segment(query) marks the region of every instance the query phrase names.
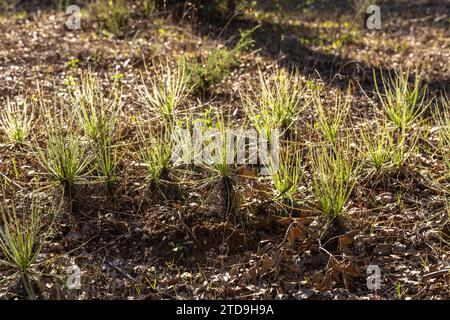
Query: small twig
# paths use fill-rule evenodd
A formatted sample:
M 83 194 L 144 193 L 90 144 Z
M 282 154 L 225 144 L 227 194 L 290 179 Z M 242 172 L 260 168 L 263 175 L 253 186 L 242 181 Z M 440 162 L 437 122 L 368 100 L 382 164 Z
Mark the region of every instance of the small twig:
M 424 275 L 422 278 L 424 280 L 426 279 L 439 277 L 450 273 L 450 268 L 446 268 L 446 269 L 435 271 Z
M 105 259 L 101 259 L 99 256 L 98 259 L 102 262 L 106 262 L 107 265 L 117 271 L 125 277 L 130 280 L 134 282 L 136 282 L 136 279 L 129 274 L 125 272 L 125 271 L 121 269 L 117 266 L 115 265 L 106 258 Z

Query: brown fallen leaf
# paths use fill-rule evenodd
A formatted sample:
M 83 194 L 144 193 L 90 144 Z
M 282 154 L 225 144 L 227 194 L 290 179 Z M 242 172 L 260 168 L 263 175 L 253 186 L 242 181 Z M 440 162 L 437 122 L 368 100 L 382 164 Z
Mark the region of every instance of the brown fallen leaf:
M 287 239 L 288 239 L 290 245 L 293 245 L 296 239 L 300 236 L 302 232 L 301 228 L 297 226 L 291 225 L 291 226 L 288 231 Z
M 261 276 L 265 274 L 271 270 L 272 269 L 274 265 L 274 260 L 270 257 L 271 256 L 265 255 L 261 258 L 261 265 L 259 271 L 259 275 Z
M 308 236 L 308 232 L 309 228 L 307 222 L 305 221 L 294 221 L 290 226 L 288 231 L 287 238 L 290 244 L 292 245 L 295 241 L 297 239 L 305 240 Z
M 355 231 L 351 231 L 339 237 L 339 250 L 342 252 L 346 253 L 350 253 L 348 246 L 353 243 L 354 238 L 358 233 L 358 231 L 354 230 Z

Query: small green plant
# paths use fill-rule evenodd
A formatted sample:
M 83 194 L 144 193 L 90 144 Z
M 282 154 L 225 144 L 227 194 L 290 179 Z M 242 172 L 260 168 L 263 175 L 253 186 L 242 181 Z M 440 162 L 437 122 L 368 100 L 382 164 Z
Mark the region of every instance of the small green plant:
M 169 243 L 170 248 L 173 253 L 178 253 L 184 249 L 183 245 L 181 244 L 176 243 L 172 242 Z
M 376 127 L 373 131 L 369 128 L 362 128 L 360 131 L 360 135 L 362 143 L 362 152 L 368 159 L 373 167 L 378 171 L 382 170 L 392 158 L 395 149 L 392 134 L 392 130 L 388 127 L 387 123 L 381 123 L 377 121 L 376 123 Z
M 60 106 L 59 108 L 50 109 L 41 99 L 41 112 L 44 117 L 43 125 L 45 137 L 44 145 L 42 148 L 35 138 L 34 148 L 40 166 L 63 187 L 65 192 L 71 197 L 74 185 L 79 182 L 84 177 L 90 173 L 86 170 L 92 159 L 88 154 L 86 144 L 82 142 L 78 133 L 75 131 L 73 123 L 76 116 L 73 111 L 66 114 L 60 102 L 55 101 L 55 105 Z
M 20 216 L 18 215 L 15 204 L 5 207 L 0 203 L 0 210 L 3 226 L 0 230 L 0 251 L 6 260 L 2 261 L 17 271 L 21 278 L 26 291 L 33 299 L 34 293 L 30 278 L 33 273 L 33 269 L 36 264 L 38 256 L 42 249 L 44 235 L 41 234 L 41 224 L 42 210 L 34 199 L 31 203 L 29 214 L 24 210 Z
M 254 40 L 250 37 L 256 28 L 248 30 L 240 31 L 240 39 L 233 49 L 229 49 L 223 47 L 215 49 L 209 54 L 205 61 L 200 62 L 202 63 L 188 61 L 184 56 L 181 60 L 191 76 L 190 80 L 190 84 L 193 90 L 204 93 L 209 91 L 211 87 L 217 84 L 230 74 L 231 68 L 237 65 L 239 60 L 239 55 L 245 50 L 253 46 Z
M 90 5 L 90 8 L 94 18 L 99 23 L 110 33 L 115 36 L 122 36 L 126 30 L 129 25 L 130 17 L 130 12 L 124 0 L 100 0 Z
M 23 105 L 21 105 L 16 102 L 12 103 L 7 99 L 4 111 L 0 115 L 0 127 L 9 140 L 13 143 L 18 144 L 23 144 L 30 133 L 32 128 L 32 124 L 34 119 L 32 114 L 29 113 L 27 101 L 24 101 Z
M 397 300 L 403 300 L 407 291 L 407 289 L 402 288 L 401 284 L 400 282 L 396 282 L 395 285 L 395 296 Z
M 202 150 L 210 150 L 204 154 L 202 164 L 205 169 L 212 174 L 208 180 L 215 185 L 219 192 L 223 201 L 223 210 L 225 218 L 233 217 L 236 223 L 244 223 L 241 216 L 238 216 L 238 205 L 235 188 L 235 181 L 233 177 L 234 145 L 230 139 L 232 130 L 229 121 L 225 119 L 225 115 L 220 111 L 213 112 L 211 108 L 202 114 L 204 115 L 200 121 L 203 125 L 200 129 L 204 131 L 203 136 L 206 137 L 203 145 L 201 146 Z
M 178 63 L 177 67 L 175 68 L 170 67 L 168 63 L 164 65 L 161 62 L 156 69 L 155 74 L 150 74 L 147 70 L 147 76 L 150 82 L 150 86 L 146 87 L 143 77 L 142 78 L 143 85 L 139 88 L 139 93 L 142 103 L 151 111 L 153 115 L 160 118 L 167 123 L 173 123 L 183 100 L 189 93 L 190 89 L 188 85 L 189 76 L 183 63 Z
M 420 135 L 416 132 L 408 135 L 403 128 L 399 131 L 392 132 L 393 136 L 394 146 L 392 156 L 392 160 L 395 167 L 399 168 L 403 167 L 403 166 L 406 161 L 412 154 L 415 150 L 416 145 Z
M 146 131 L 141 125 L 139 128 L 139 158 L 146 167 L 148 180 L 152 186 L 157 186 L 169 181 L 169 163 L 172 151 L 172 144 L 170 135 L 170 131 L 167 127 L 157 133 L 153 132 L 148 128 Z
M 71 73 L 75 72 L 75 70 L 79 67 L 80 61 L 80 60 L 76 58 L 73 58 L 66 63 L 66 64 L 69 69 Z M 68 81 L 70 82 L 74 81 L 72 80 L 74 79 L 68 79 L 73 81 Z
M 421 76 L 418 70 L 415 71 L 414 76 L 414 81 L 411 85 L 408 79 L 412 76 L 409 69 L 403 74 L 402 70 L 390 75 L 386 80 L 381 74 L 381 79 L 383 86 L 383 94 L 378 86 L 375 74 L 374 75 L 375 89 L 382 106 L 388 117 L 398 129 L 407 131 L 415 120 L 428 108 L 429 104 L 425 104 L 425 100 L 427 91 L 427 86 L 422 84 Z
M 97 161 L 97 169 L 101 175 L 106 181 L 107 186 L 111 187 L 114 182 L 117 178 L 120 159 L 119 153 L 118 146 L 112 143 L 110 139 L 102 139 L 96 146 L 95 152 Z
M 313 193 L 317 201 L 319 209 L 330 218 L 336 217 L 342 213 L 347 204 L 356 182 L 358 168 L 355 162 L 355 156 L 346 142 L 347 146 L 342 148 L 332 147 L 324 145 L 318 146 L 312 151 L 311 158 L 311 164 L 313 188 Z
M 298 70 L 290 72 L 277 68 L 267 79 L 259 69 L 259 88 L 250 94 L 241 92 L 241 97 L 247 116 L 258 131 L 266 136 L 270 136 L 270 133 L 274 128 L 284 132 L 289 129 L 300 113 L 307 105 L 307 101 L 302 104 L 302 96 L 305 87 L 301 83 Z
M 271 177 L 272 184 L 276 192 L 275 201 L 282 206 L 292 207 L 299 193 L 300 188 L 304 171 L 302 164 L 300 151 L 296 143 L 290 143 L 280 154 L 278 164 L 276 165 L 272 165 L 271 172 L 272 172 Z
M 91 73 L 81 74 L 80 85 L 72 89 L 71 93 L 74 110 L 77 110 L 77 116 L 78 122 L 84 133 L 90 140 L 97 163 L 97 170 L 99 174 L 105 178 L 109 186 L 116 178 L 119 163 L 118 148 L 114 140 L 118 140 L 120 115 L 121 113 L 121 93 L 116 84 L 117 80 L 111 85 L 111 91 L 109 95 L 103 90 L 101 82 Z
M 343 96 L 340 90 L 336 90 L 335 103 L 333 110 L 326 110 L 323 106 L 321 97 L 317 93 L 313 101 L 316 113 L 316 120 L 314 126 L 319 129 L 326 141 L 332 144 L 336 142 L 342 124 L 346 119 L 349 111 L 350 103 L 350 90 L 349 88 L 347 96 Z

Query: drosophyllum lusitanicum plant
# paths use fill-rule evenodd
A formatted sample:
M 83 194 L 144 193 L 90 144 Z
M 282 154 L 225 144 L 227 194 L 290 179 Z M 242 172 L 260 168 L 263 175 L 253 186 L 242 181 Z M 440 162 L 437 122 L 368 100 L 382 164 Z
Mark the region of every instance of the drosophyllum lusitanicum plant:
M 269 164 L 269 175 L 274 191 L 273 201 L 282 209 L 283 213 L 291 215 L 296 207 L 303 181 L 305 167 L 302 162 L 302 146 L 300 142 L 296 141 L 287 141 L 282 145 L 280 146 L 279 155 L 275 160 L 273 156 L 268 155 L 267 157 Z
M 76 110 L 67 110 L 64 103 L 58 97 L 54 97 L 51 104 L 47 101 L 41 95 L 39 100 L 40 106 L 40 114 L 43 120 L 41 138 L 34 136 L 33 148 L 36 158 L 42 169 L 44 174 L 49 177 L 60 186 L 61 186 L 65 196 L 69 198 L 71 211 L 76 184 L 87 183 L 90 175 L 92 171 L 89 167 L 92 161 L 92 156 L 88 150 L 88 146 L 77 130 L 75 123 L 77 117 Z
M 146 169 L 147 176 L 147 180 L 151 190 L 157 190 L 164 196 L 164 190 L 167 190 L 166 186 L 171 183 L 170 172 L 170 161 L 172 153 L 171 126 L 163 124 L 159 129 L 143 120 L 142 121 L 138 128 L 138 161 L 142 162 Z
M 443 96 L 441 99 L 440 106 L 442 107 L 442 111 L 437 110 L 436 115 L 437 113 L 439 128 L 439 147 L 441 151 L 443 160 L 446 167 L 447 177 L 450 177 L 450 102 L 449 98 Z
M 450 101 L 447 96 L 442 96 L 439 102 L 436 104 L 435 113 L 436 122 L 438 126 L 438 141 L 437 148 L 443 160 L 445 169 L 444 174 L 436 179 L 436 185 L 441 186 L 442 190 L 445 195 L 445 205 L 449 219 L 450 217 L 450 149 Z
M 32 112 L 29 108 L 29 105 L 26 99 L 20 103 L 17 100 L 13 102 L 8 99 L 6 99 L 4 106 L 3 112 L 0 113 L 0 128 L 11 143 L 19 145 L 23 145 L 30 134 L 33 126 L 34 117 Z
M 117 180 L 119 172 L 119 166 L 120 158 L 119 154 L 120 126 L 120 120 L 122 112 L 121 89 L 118 81 L 108 82 L 108 92 L 103 88 L 102 81 L 95 75 L 92 72 L 80 73 L 79 85 L 71 86 L 69 90 L 72 104 L 75 111 L 77 123 L 81 128 L 85 137 L 89 138 L 90 148 L 96 159 L 95 170 L 98 176 L 105 180 L 107 186 L 111 193 L 112 184 Z
M 302 84 L 299 71 L 296 69 L 289 71 L 277 68 L 268 75 L 270 76 L 265 76 L 261 70 L 259 70 L 259 87 L 248 92 L 244 91 L 240 91 L 241 100 L 248 118 L 258 132 L 269 138 L 273 129 L 278 129 L 282 136 L 288 131 L 297 119 L 302 111 L 309 107 L 310 99 L 304 99 L 306 87 Z
M 13 201 L 6 201 L 4 197 L 0 197 L 0 211 L 1 221 L 3 225 L 0 229 L 0 251 L 4 260 L 0 260 L 0 264 L 4 264 L 12 273 L 12 277 L 6 277 L 0 281 L 0 283 L 16 278 L 22 280 L 25 293 L 31 300 L 36 298 L 33 281 L 39 276 L 38 266 L 46 261 L 39 262 L 38 259 L 47 238 L 58 209 L 48 209 L 45 213 L 51 222 L 44 229 L 42 221 L 44 214 L 43 206 L 36 197 L 32 197 L 31 201 L 26 200 L 19 206 Z M 5 184 L 1 186 L 0 190 L 4 191 Z M 22 210 L 17 210 L 20 206 Z
M 382 111 L 390 126 L 394 127 L 389 130 L 392 146 L 392 153 L 391 158 L 392 162 L 397 169 L 403 169 L 406 162 L 415 151 L 419 137 L 419 132 L 418 127 L 422 122 L 421 118 L 432 102 L 432 100 L 427 100 L 427 93 L 428 87 L 423 81 L 421 72 L 417 68 L 413 73 L 408 68 L 404 73 L 403 70 L 391 73 L 386 77 L 381 74 L 382 89 L 379 86 L 374 72 L 374 80 L 375 90 L 382 107 Z
M 334 237 L 345 233 L 345 226 L 342 217 L 346 209 L 357 180 L 360 169 L 360 165 L 357 161 L 357 150 L 351 147 L 351 137 L 347 137 L 338 143 L 330 144 L 321 144 L 312 148 L 310 156 L 310 161 L 312 180 L 312 191 L 315 201 L 316 208 L 327 217 L 327 225 L 321 238 L 324 241 L 323 246 L 335 246 L 336 238 Z
M 171 66 L 168 62 L 164 63 L 161 62 L 155 66 L 155 70 L 151 73 L 147 68 L 145 75 L 141 75 L 142 80 L 142 84 L 138 89 L 141 103 L 147 108 L 151 115 L 171 125 L 175 122 L 177 114 L 179 114 L 181 105 L 191 90 L 188 85 L 189 76 L 184 65 L 180 61 L 175 67 Z
M 220 194 L 223 201 L 223 211 L 225 219 L 233 218 L 236 223 L 245 224 L 238 212 L 238 201 L 236 193 L 233 165 L 233 161 L 229 158 L 232 153 L 229 149 L 234 147 L 227 143 L 227 136 L 232 128 L 229 115 L 226 115 L 219 111 L 214 111 L 210 106 L 204 113 L 201 120 L 203 124 L 202 130 L 216 130 L 218 135 L 214 141 L 215 149 L 215 153 L 211 159 L 205 159 L 202 165 L 210 174 L 208 183 L 213 184 L 215 188 Z

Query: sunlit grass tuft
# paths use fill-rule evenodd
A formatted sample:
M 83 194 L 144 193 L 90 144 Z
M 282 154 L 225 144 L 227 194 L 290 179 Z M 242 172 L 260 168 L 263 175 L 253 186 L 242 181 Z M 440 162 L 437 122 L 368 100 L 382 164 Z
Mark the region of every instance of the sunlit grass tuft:
M 447 170 L 447 174 L 450 174 L 450 100 L 446 97 L 442 97 L 441 100 L 442 112 L 437 111 L 439 127 L 440 127 L 439 134 L 439 147 L 441 151 L 444 162 Z
M 107 184 L 111 184 L 116 179 L 119 162 L 118 148 L 116 142 L 119 138 L 119 131 L 120 117 L 122 109 L 121 98 L 121 93 L 115 82 L 110 85 L 110 92 L 108 95 L 102 87 L 101 81 L 90 72 L 81 75 L 79 86 L 72 87 L 71 96 L 75 111 L 76 110 L 78 122 L 84 133 L 90 140 L 93 153 L 97 163 L 97 172 L 106 179 Z
M 88 167 L 92 159 L 88 152 L 87 147 L 85 142 L 81 140 L 79 133 L 75 130 L 74 121 L 76 116 L 73 111 L 65 111 L 60 102 L 54 101 L 55 105 L 60 107 L 49 108 L 45 102 L 41 101 L 41 114 L 43 118 L 44 142 L 42 148 L 35 137 L 35 139 L 33 147 L 40 165 L 46 173 L 62 186 L 66 192 L 71 192 L 74 185 L 80 181 L 89 174 Z
M 159 63 L 154 74 L 147 71 L 146 75 L 149 82 L 148 87 L 145 83 L 144 77 L 142 74 L 142 86 L 140 86 L 138 92 L 141 98 L 143 105 L 148 108 L 152 115 L 157 117 L 168 123 L 173 123 L 178 112 L 181 104 L 188 94 L 190 90 L 187 84 L 189 79 L 189 75 L 186 71 L 185 66 L 180 62 L 176 67 L 172 67 L 168 64 Z
M 329 143 L 334 144 L 338 137 L 339 131 L 342 125 L 345 121 L 347 117 L 349 111 L 350 105 L 350 89 L 348 89 L 348 93 L 345 97 L 340 91 L 341 90 L 336 90 L 336 95 L 334 98 L 334 108 L 330 110 L 326 110 L 323 105 L 322 99 L 320 96 L 320 92 L 317 92 L 313 100 L 315 112 L 316 112 L 316 120 L 314 126 L 319 129 L 319 130 L 323 136 Z
M 7 98 L 4 110 L 0 113 L 0 127 L 9 140 L 13 143 L 18 144 L 23 144 L 30 133 L 34 119 L 33 114 L 29 112 L 27 100 L 23 104 L 19 104 L 16 100 L 15 102 L 11 102 Z
M 280 150 L 279 159 L 278 163 L 272 165 L 270 178 L 271 177 L 272 184 L 275 190 L 275 201 L 282 206 L 289 205 L 291 207 L 299 194 L 303 176 L 304 174 L 304 168 L 302 164 L 301 151 L 299 148 L 298 143 L 292 142 L 283 149 L 285 150 Z
M 150 127 L 141 125 L 138 129 L 139 133 L 138 139 L 139 143 L 139 148 L 138 152 L 140 161 L 145 165 L 149 182 L 154 185 L 161 184 L 167 182 L 168 176 L 169 163 L 171 158 L 172 148 L 171 134 L 169 128 L 162 128 L 162 130 L 158 132 L 154 132 Z
M 334 217 L 342 214 L 348 202 L 358 177 L 359 167 L 355 161 L 354 151 L 351 150 L 348 141 L 345 146 L 335 147 L 324 145 L 319 145 L 312 150 L 311 157 L 311 164 L 313 191 L 319 210 L 329 217 Z
M 393 138 L 391 132 L 392 132 L 386 122 L 376 121 L 375 128 L 363 128 L 359 130 L 359 135 L 361 139 L 361 146 L 362 152 L 370 162 L 370 163 L 377 171 L 381 171 L 382 169 L 386 167 L 391 160 L 394 152 L 394 145 Z
M 30 277 L 34 272 L 38 257 L 42 250 L 44 240 L 46 235 L 41 231 L 42 219 L 42 208 L 34 198 L 29 207 L 24 207 L 20 215 L 17 211 L 17 204 L 13 202 L 5 207 L 3 199 L 0 205 L 0 211 L 3 225 L 0 229 L 0 250 L 5 260 L 1 261 L 11 268 L 16 271 L 21 278 L 26 291 L 30 298 L 35 298 L 34 292 Z
M 414 75 L 414 81 L 412 84 L 408 82 L 412 75 L 409 69 L 403 74 L 402 70 L 393 74 L 389 74 L 388 78 L 381 77 L 383 88 L 381 92 L 374 74 L 374 80 L 376 92 L 383 108 L 387 116 L 399 130 L 408 131 L 414 121 L 418 119 L 428 107 L 430 103 L 426 103 L 427 86 L 422 83 L 422 79 L 419 70 L 415 70 Z
M 273 129 L 277 129 L 284 132 L 290 128 L 294 122 L 299 116 L 302 110 L 304 110 L 309 102 L 302 98 L 305 88 L 302 84 L 298 70 L 289 72 L 283 69 L 276 68 L 267 78 L 259 69 L 259 87 L 249 93 L 241 92 L 241 97 L 247 116 L 255 128 L 261 133 L 268 137 Z

